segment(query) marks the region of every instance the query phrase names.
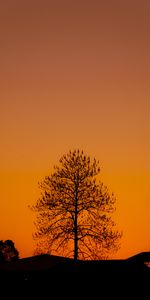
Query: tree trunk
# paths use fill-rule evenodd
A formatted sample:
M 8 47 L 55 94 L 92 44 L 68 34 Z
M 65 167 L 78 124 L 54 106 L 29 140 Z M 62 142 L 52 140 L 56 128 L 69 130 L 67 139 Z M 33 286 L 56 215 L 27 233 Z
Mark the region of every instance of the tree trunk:
M 78 237 L 77 222 L 77 218 L 78 210 L 77 212 L 78 204 L 77 197 L 76 195 L 75 209 L 75 213 L 74 228 L 74 260 L 77 260 L 78 258 Z

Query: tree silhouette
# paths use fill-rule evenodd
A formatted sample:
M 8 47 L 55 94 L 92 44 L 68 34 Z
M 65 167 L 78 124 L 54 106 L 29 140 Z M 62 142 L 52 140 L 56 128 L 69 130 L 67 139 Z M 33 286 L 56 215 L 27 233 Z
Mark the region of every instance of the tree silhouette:
M 4 240 L 6 241 L 0 240 L 0 262 L 14 261 L 15 260 L 19 259 L 19 253 L 17 249 L 15 248 L 14 243 L 12 240 Z
M 117 251 L 119 246 L 119 242 L 121 235 L 115 228 L 115 224 L 111 217 L 111 215 L 115 209 L 114 205 L 116 200 L 113 194 L 110 195 L 106 186 L 104 186 L 102 182 L 96 180 L 96 176 L 100 173 L 99 162 L 94 158 L 92 162 L 89 156 L 84 155 L 83 151 L 77 150 L 69 151 L 69 152 L 61 157 L 59 161 L 59 166 L 54 166 L 54 171 L 50 176 L 46 176 L 43 181 L 39 183 L 39 186 L 42 191 L 41 196 L 31 208 L 37 215 L 35 224 L 37 229 L 33 237 L 41 241 L 37 245 L 37 253 L 42 251 L 54 254 L 59 254 L 72 257 L 76 260 L 79 258 L 82 259 L 95 259 L 106 258 L 113 251 Z

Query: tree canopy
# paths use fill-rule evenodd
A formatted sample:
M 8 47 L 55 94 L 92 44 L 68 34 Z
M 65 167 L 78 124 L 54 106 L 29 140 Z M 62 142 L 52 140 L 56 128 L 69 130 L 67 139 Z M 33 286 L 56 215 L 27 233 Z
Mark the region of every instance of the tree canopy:
M 19 259 L 19 253 L 17 249 L 16 249 L 13 241 L 11 240 L 4 240 L 6 241 L 0 240 L 0 262 L 4 262 L 13 261 Z
M 112 218 L 112 214 L 115 210 L 115 205 L 116 199 L 113 193 L 110 194 L 107 187 L 97 178 L 100 172 L 99 162 L 94 158 L 93 160 L 82 151 L 79 150 L 70 151 L 61 157 L 57 166 L 54 166 L 54 172 L 47 176 L 39 184 L 41 191 L 41 195 L 36 204 L 31 207 L 34 212 L 36 212 L 36 231 L 34 234 L 34 238 L 38 240 L 37 247 L 37 251 L 42 252 L 47 252 L 52 254 L 63 255 L 77 259 L 98 259 L 107 257 L 119 248 L 119 242 L 122 234 L 115 229 L 116 225 Z

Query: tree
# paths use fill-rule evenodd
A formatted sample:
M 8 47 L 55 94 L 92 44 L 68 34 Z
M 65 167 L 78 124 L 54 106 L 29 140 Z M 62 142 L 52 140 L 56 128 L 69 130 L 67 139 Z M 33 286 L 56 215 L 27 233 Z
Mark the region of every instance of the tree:
M 54 171 L 50 176 L 46 176 L 43 181 L 38 184 L 42 192 L 40 197 L 35 204 L 30 208 L 37 213 L 37 216 L 35 224 L 37 230 L 33 236 L 36 239 L 40 241 L 37 245 L 37 253 L 42 251 L 54 254 L 59 254 L 72 257 L 76 260 L 79 258 L 82 259 L 95 259 L 106 258 L 113 251 L 117 251 L 119 246 L 119 242 L 121 235 L 115 228 L 115 224 L 110 215 L 115 211 L 115 206 L 114 206 L 116 199 L 113 194 L 110 195 L 106 186 L 101 182 L 96 179 L 98 174 L 100 173 L 99 162 L 95 158 L 91 161 L 90 156 L 84 155 L 83 151 L 77 150 L 70 151 L 61 157 L 58 166 L 54 166 Z
M 0 262 L 3 262 L 14 261 L 18 259 L 19 259 L 19 253 L 17 249 L 15 248 L 14 243 L 12 240 L 4 240 L 6 241 L 0 240 Z

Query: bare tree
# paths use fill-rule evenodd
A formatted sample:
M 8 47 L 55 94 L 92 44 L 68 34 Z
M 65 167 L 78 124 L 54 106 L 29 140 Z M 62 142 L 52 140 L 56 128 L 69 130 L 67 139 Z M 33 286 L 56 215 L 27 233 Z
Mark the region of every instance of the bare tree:
M 106 186 L 104 186 L 102 182 L 96 180 L 96 176 L 100 173 L 99 162 L 95 158 L 91 161 L 89 156 L 84 155 L 83 151 L 74 150 L 61 157 L 59 162 L 59 166 L 54 166 L 54 171 L 50 176 L 46 176 L 44 180 L 38 184 L 42 191 L 41 196 L 31 208 L 35 212 L 37 213 L 37 218 L 35 224 L 37 230 L 33 237 L 41 242 L 37 246 L 37 253 L 42 251 L 53 254 L 58 254 L 72 257 L 76 260 L 79 259 L 98 259 L 106 257 L 111 253 L 118 250 L 121 235 L 115 228 L 115 224 L 111 217 L 111 215 L 115 209 L 114 205 L 116 200 L 113 194 L 110 195 Z

